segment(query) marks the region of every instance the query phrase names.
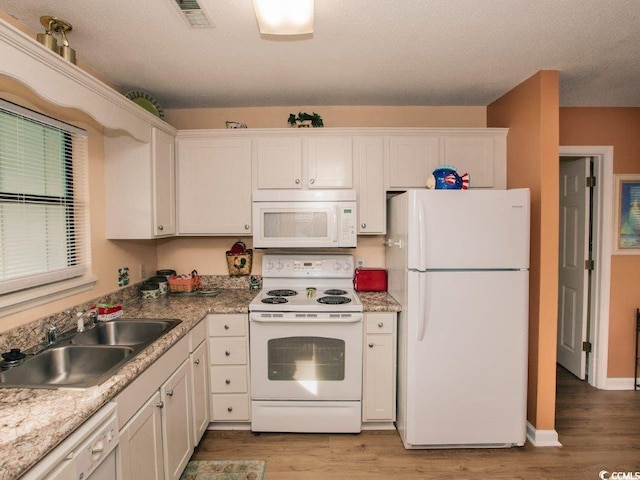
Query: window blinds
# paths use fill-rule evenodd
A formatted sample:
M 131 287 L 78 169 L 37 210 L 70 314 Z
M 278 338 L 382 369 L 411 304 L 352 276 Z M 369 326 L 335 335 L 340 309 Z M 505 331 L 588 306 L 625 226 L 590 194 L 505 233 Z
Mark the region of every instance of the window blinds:
M 0 294 L 17 291 L 86 274 L 89 256 L 88 183 L 86 131 L 0 99 Z

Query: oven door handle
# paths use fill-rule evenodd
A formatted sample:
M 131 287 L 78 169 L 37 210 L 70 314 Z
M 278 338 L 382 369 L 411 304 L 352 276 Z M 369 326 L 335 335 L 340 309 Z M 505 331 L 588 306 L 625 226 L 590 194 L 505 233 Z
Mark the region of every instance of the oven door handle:
M 249 317 L 251 321 L 259 323 L 288 323 L 286 324 L 296 323 L 301 325 L 315 323 L 323 323 L 321 324 L 336 323 L 340 324 L 349 323 L 355 323 L 362 322 L 363 318 L 362 315 L 353 315 L 349 317 L 340 318 L 330 317 L 315 318 L 303 317 L 275 317 L 277 318 L 271 317 L 265 318 L 253 315 Z

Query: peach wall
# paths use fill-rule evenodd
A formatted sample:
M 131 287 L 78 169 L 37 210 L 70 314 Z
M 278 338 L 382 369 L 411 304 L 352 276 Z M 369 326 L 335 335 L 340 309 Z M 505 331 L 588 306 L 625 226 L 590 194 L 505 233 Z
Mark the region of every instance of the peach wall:
M 188 109 L 175 109 L 165 110 L 166 121 L 178 129 L 216 129 L 225 128 L 225 121 L 235 121 L 246 124 L 250 128 L 290 128 L 287 122 L 290 113 L 296 114 L 301 111 L 309 113 L 316 112 L 321 116 L 326 127 L 486 127 L 486 107 L 382 106 L 286 106 L 280 107 L 214 108 Z
M 595 145 L 612 145 L 614 150 L 613 174 L 628 173 L 640 173 L 640 108 L 576 108 L 560 108 L 560 144 L 570 146 Z M 634 336 L 636 308 L 640 307 L 640 296 L 637 289 L 640 284 L 640 255 L 613 255 L 611 259 L 611 287 L 610 292 L 608 362 L 607 377 L 633 377 L 635 348 Z
M 508 127 L 507 150 L 507 188 L 528 187 L 531 191 L 531 244 L 529 330 L 529 343 L 528 420 L 536 429 L 549 430 L 555 428 L 555 375 L 556 349 L 558 233 L 558 118 L 559 82 L 558 71 L 541 71 L 518 86 L 487 107 L 487 123 L 489 127 Z
M 37 319 L 69 308 L 118 289 L 117 280 L 117 268 L 128 266 L 131 272 L 131 282 L 140 281 L 139 265 L 144 263 L 148 270 L 154 270 L 158 267 L 155 241 L 110 241 L 105 239 L 105 225 L 104 145 L 102 127 L 89 117 L 77 111 L 70 109 L 54 107 L 35 95 L 27 88 L 13 80 L 0 75 L 0 98 L 16 103 L 86 129 L 88 133 L 91 246 L 91 271 L 99 279 L 92 290 L 21 312 L 0 318 L 0 331 L 5 331 Z

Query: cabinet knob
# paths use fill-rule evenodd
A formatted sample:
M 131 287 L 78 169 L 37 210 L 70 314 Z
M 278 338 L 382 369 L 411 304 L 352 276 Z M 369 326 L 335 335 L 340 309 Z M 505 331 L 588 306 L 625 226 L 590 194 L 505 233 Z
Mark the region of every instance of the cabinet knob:
M 159 408 L 163 408 L 164 406 L 164 402 L 160 401 L 161 402 L 156 403 L 156 407 Z
M 172 388 L 171 390 L 167 390 L 166 393 L 166 394 L 168 397 L 172 397 L 174 392 L 173 392 Z
M 158 230 L 163 231 L 164 228 L 163 225 L 159 225 L 158 228 Z
M 199 365 L 200 364 L 200 360 L 199 359 L 195 359 L 194 362 L 195 365 Z
M 363 229 L 367 227 L 367 224 L 366 223 L 362 223 L 361 225 L 361 229 L 362 227 Z
M 384 323 L 382 322 L 380 322 L 376 325 L 380 328 L 383 328 L 384 327 Z
M 225 324 L 224 327 L 225 330 L 229 330 L 230 326 L 227 324 Z
M 313 185 L 315 183 L 315 179 L 311 179 L 310 178 L 309 183 Z
M 245 224 L 244 227 L 245 230 L 249 230 L 250 229 L 250 225 L 249 224 Z
M 233 411 L 233 407 L 228 407 L 227 410 L 228 412 L 232 412 Z
M 230 379 L 226 379 L 225 382 L 225 384 L 229 385 L 231 382 L 231 380 Z
M 298 179 L 295 179 L 295 184 L 300 184 L 300 179 L 296 178 Z
M 230 356 L 231 352 L 229 351 L 225 351 L 225 356 L 228 356 L 226 357 Z
M 368 344 L 369 348 L 373 348 L 374 347 L 374 343 L 372 342 Z

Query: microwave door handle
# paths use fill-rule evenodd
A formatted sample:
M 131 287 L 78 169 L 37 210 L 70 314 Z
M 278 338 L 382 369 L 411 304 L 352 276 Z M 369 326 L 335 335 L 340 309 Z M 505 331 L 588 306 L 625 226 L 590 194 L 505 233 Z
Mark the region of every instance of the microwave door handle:
M 333 236 L 332 240 L 335 244 L 338 240 L 338 205 L 334 205 L 333 208 L 333 220 L 332 224 L 333 232 Z

